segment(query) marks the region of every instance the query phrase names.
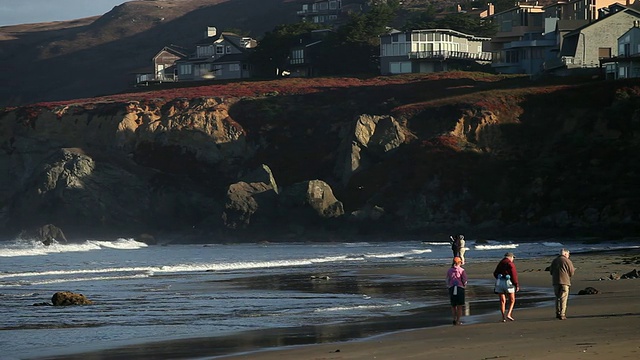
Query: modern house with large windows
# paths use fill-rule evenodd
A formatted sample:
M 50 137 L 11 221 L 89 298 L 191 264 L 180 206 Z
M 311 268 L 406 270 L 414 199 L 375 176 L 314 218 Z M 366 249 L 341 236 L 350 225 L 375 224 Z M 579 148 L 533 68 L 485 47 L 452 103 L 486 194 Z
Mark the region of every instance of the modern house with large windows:
M 536 2 L 518 3 L 513 8 L 494 14 L 490 19 L 497 27 L 497 33 L 491 38 L 490 49 L 493 55 L 491 65 L 496 72 L 513 74 L 522 73 L 530 74 L 540 72 L 545 59 L 551 55 L 547 54 L 555 47 L 556 39 L 552 36 L 545 36 L 544 8 Z
M 479 37 L 448 29 L 426 29 L 422 30 L 403 31 L 393 30 L 387 34 L 380 36 L 380 69 L 382 75 L 408 73 L 428 73 L 452 70 L 465 67 L 472 63 L 488 63 L 491 59 L 491 53 L 484 51 L 485 45 L 489 42 L 490 38 Z

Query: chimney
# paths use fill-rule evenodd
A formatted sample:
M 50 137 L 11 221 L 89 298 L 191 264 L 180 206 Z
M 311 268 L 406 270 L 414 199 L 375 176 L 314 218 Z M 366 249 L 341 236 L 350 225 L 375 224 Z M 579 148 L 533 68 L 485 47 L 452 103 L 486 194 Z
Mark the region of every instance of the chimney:
M 216 27 L 210 26 L 208 26 L 206 31 L 205 34 L 205 38 L 207 38 L 211 37 L 216 36 L 217 32 L 217 31 Z

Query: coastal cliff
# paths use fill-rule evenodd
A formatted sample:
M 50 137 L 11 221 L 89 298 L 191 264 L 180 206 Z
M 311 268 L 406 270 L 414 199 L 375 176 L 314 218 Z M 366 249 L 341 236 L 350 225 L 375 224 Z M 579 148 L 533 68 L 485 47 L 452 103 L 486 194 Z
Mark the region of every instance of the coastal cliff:
M 147 92 L 4 109 L 0 114 L 0 167 L 7 170 L 0 175 L 0 222 L 9 236 L 50 222 L 63 229 L 68 238 L 150 235 L 186 241 L 239 241 L 377 239 L 396 237 L 426 237 L 451 231 L 487 236 L 594 236 L 623 237 L 640 227 L 638 179 L 640 86 L 627 82 L 571 81 L 542 84 L 523 78 L 470 73 L 449 73 L 366 79 L 288 79 Z

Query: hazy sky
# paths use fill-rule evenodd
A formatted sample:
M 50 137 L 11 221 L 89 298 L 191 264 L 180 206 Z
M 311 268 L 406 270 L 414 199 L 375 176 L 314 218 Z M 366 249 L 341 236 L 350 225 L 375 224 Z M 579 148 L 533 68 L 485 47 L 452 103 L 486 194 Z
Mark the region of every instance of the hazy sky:
M 114 7 L 130 0 L 0 0 L 0 26 L 55 21 L 70 20 L 103 14 L 109 11 Z

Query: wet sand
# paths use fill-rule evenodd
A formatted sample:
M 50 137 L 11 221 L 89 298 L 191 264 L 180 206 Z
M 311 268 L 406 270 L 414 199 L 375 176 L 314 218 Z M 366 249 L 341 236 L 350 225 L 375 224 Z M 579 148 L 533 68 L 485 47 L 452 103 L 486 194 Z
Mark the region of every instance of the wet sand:
M 473 359 L 523 358 L 534 359 L 569 359 L 640 358 L 640 304 L 640 279 L 602 280 L 612 273 L 624 274 L 640 267 L 640 249 L 623 251 L 582 254 L 572 254 L 571 258 L 577 270 L 573 280 L 566 321 L 556 320 L 551 297 L 535 306 L 521 302 L 516 304 L 513 322 L 501 323 L 497 295 L 495 300 L 479 304 L 472 303 L 473 314 L 485 314 L 464 319 L 466 324 L 452 327 L 449 306 L 428 308 L 411 315 L 380 319 L 359 323 L 251 332 L 222 338 L 200 338 L 160 342 L 48 359 L 230 359 L 292 360 L 361 359 L 444 359 L 458 358 Z M 532 288 L 551 288 L 551 277 L 545 269 L 554 257 L 537 259 L 516 259 L 522 291 Z M 361 274 L 414 276 L 421 279 L 443 279 L 448 265 L 438 265 L 392 268 L 363 269 Z M 497 262 L 474 263 L 471 256 L 464 267 L 470 278 L 469 285 L 474 287 L 473 282 L 486 284 Z M 578 291 L 592 286 L 601 292 L 596 295 L 577 295 Z
M 457 358 L 472 359 L 635 359 L 640 358 L 640 304 L 640 279 L 602 280 L 612 273 L 625 274 L 639 267 L 639 250 L 582 254 L 573 254 L 571 258 L 577 270 L 573 279 L 566 320 L 556 320 L 553 302 L 545 306 L 522 309 L 516 305 L 513 322 L 502 323 L 496 299 L 494 314 L 486 316 L 478 323 L 456 326 L 452 325 L 398 332 L 356 341 L 295 347 L 223 357 L 227 360 L 252 359 L 272 360 L 319 359 L 449 359 Z M 522 286 L 550 286 L 551 280 L 549 274 L 544 271 L 554 257 L 540 259 L 516 260 Z M 473 284 L 474 279 L 485 279 L 492 273 L 495 263 L 474 264 L 471 257 L 465 267 Z M 422 276 L 428 274 L 435 275 L 443 272 L 441 267 L 401 269 Z M 577 295 L 578 291 L 592 286 L 601 292 L 595 295 Z

